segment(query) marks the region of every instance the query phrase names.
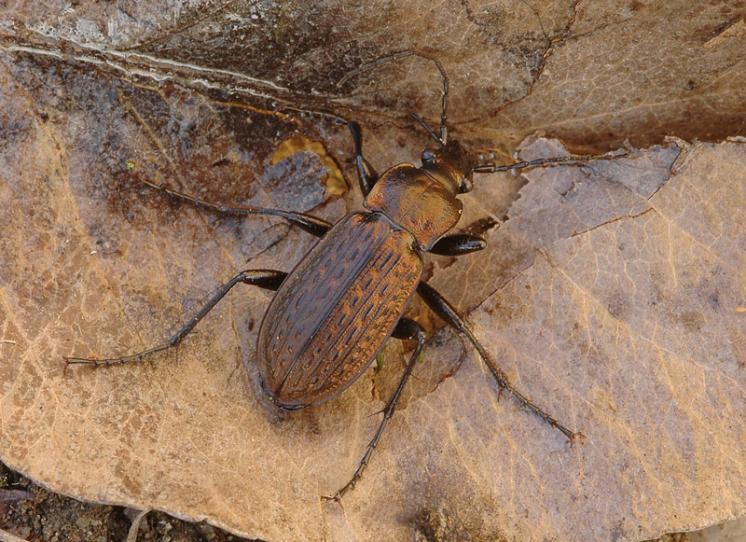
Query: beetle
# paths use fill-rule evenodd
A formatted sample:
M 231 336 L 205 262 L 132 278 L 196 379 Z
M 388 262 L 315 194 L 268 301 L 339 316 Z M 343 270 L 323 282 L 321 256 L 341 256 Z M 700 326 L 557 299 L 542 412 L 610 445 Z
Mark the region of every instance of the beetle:
M 434 313 L 472 343 L 494 378 L 499 390 L 506 390 L 522 406 L 564 434 L 572 442 L 582 435 L 569 429 L 515 388 L 463 319 L 444 296 L 422 279 L 426 253 L 458 256 L 485 249 L 484 239 L 467 234 L 448 234 L 458 223 L 463 208 L 458 196 L 471 190 L 473 173 L 505 171 L 556 163 L 572 164 L 595 157 L 566 157 L 534 160 L 502 165 L 476 160 L 457 140 L 448 137 L 447 110 L 450 80 L 439 59 L 418 51 L 404 51 L 382 58 L 351 73 L 344 78 L 390 61 L 415 55 L 435 63 L 443 83 L 440 126 L 437 133 L 417 114 L 411 116 L 425 129 L 435 145 L 424 149 L 419 166 L 409 163 L 395 164 L 379 176 L 364 157 L 362 132 L 357 122 L 334 117 L 349 129 L 354 149 L 354 161 L 360 189 L 364 197 L 364 209 L 350 213 L 334 224 L 308 214 L 277 209 L 216 204 L 143 180 L 145 184 L 186 202 L 216 212 L 242 216 L 263 215 L 279 217 L 320 239 L 290 272 L 265 269 L 243 270 L 217 289 L 205 305 L 164 344 L 134 354 L 113 358 L 65 357 L 66 363 L 105 366 L 140 361 L 153 354 L 174 348 L 237 283 L 248 284 L 276 292 L 261 322 L 257 342 L 257 361 L 263 390 L 274 404 L 287 411 L 313 406 L 334 398 L 362 376 L 389 337 L 417 341 L 395 390 L 386 405 L 379 425 L 350 480 L 331 497 L 338 501 L 360 478 L 396 406 L 426 342 L 426 333 L 416 321 L 403 316 L 414 295 L 420 296 Z

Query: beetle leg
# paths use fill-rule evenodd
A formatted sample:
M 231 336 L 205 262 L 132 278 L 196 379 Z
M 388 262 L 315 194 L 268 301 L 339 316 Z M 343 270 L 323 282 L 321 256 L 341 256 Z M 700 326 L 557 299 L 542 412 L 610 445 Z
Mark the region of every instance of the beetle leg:
M 362 155 L 362 132 L 358 123 L 354 121 L 345 121 L 352 136 L 354 148 L 354 157 L 360 186 L 363 196 L 367 196 L 377 181 L 378 175 Z
M 448 256 L 459 256 L 482 250 L 486 247 L 486 241 L 480 237 L 464 234 L 455 234 L 445 236 L 440 239 L 430 248 L 429 252 L 436 254 Z
M 174 335 L 164 344 L 137 353 L 115 358 L 94 358 L 64 357 L 66 364 L 78 364 L 100 366 L 107 366 L 132 362 L 140 362 L 152 354 L 176 347 L 183 339 L 215 306 L 236 284 L 241 283 L 258 286 L 270 290 L 277 290 L 287 275 L 285 272 L 270 270 L 246 270 L 237 274 L 224 284 L 220 288 L 198 312 Z
M 220 213 L 240 216 L 261 215 L 281 217 L 294 225 L 315 236 L 322 237 L 333 225 L 322 219 L 303 213 L 282 210 L 278 209 L 247 206 L 227 206 L 202 200 L 191 195 L 179 192 L 145 180 L 141 178 L 141 182 L 152 188 L 159 190 L 175 198 L 186 201 L 196 206 Z
M 402 392 L 413 370 L 419 356 L 425 344 L 426 336 L 420 325 L 408 318 L 401 318 L 392 334 L 393 337 L 404 340 L 417 340 L 417 345 L 411 355 L 404 372 L 394 393 L 383 410 L 383 418 L 375 434 L 369 443 L 363 456 L 357 468 L 349 482 L 332 496 L 332 500 L 339 500 L 348 491 L 353 488 L 362 475 L 379 440 L 388 422 L 393 415 Z
M 512 385 L 504 371 L 500 369 L 490 355 L 477 339 L 471 330 L 454 308 L 446 299 L 431 286 L 422 281 L 417 288 L 417 292 L 432 310 L 447 323 L 459 332 L 464 334 L 476 349 L 487 366 L 500 387 L 508 391 L 523 406 L 553 427 L 562 432 L 572 443 L 580 437 L 581 433 L 572 431 L 558 421 L 535 404 Z

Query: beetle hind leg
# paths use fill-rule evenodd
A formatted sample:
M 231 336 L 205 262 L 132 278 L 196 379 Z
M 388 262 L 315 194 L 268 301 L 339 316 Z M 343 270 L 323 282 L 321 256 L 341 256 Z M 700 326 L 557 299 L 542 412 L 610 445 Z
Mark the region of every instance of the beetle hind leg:
M 468 326 L 449 302 L 431 286 L 422 281 L 417 288 L 417 292 L 431 309 L 448 324 L 459 332 L 465 335 L 477 350 L 481 358 L 492 374 L 500 389 L 505 389 L 525 408 L 565 435 L 572 443 L 582 437 L 581 433 L 572 431 L 538 406 L 513 386 L 504 371 L 500 369 L 490 355 L 478 340 Z
M 411 355 L 404 372 L 394 393 L 387 403 L 383 411 L 383 418 L 376 432 L 371 440 L 352 477 L 347 484 L 337 491 L 332 500 L 340 500 L 345 493 L 353 488 L 360 478 L 390 419 L 393 415 L 402 392 L 413 370 L 418 358 L 424 347 L 426 338 L 426 334 L 418 323 L 408 318 L 401 318 L 391 336 L 403 340 L 417 340 L 417 345 Z
M 246 270 L 237 274 L 219 288 L 217 292 L 212 296 L 204 306 L 165 343 L 134 354 L 113 358 L 85 358 L 68 356 L 64 357 L 67 366 L 74 364 L 80 365 L 107 366 L 143 361 L 150 355 L 176 347 L 184 338 L 217 304 L 236 284 L 243 283 L 257 286 L 270 290 L 277 290 L 287 275 L 285 272 L 272 270 Z

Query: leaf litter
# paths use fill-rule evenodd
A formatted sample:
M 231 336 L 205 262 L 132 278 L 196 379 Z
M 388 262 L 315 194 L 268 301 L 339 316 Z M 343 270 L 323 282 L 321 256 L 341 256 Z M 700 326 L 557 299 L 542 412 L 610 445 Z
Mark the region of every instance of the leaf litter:
M 125 46 L 80 33 L 113 14 L 87 6 L 88 28 L 69 12 L 40 35 L 43 14 L 16 11 L 14 27 L 4 25 L 0 99 L 3 104 L 0 300 L 0 448 L 4 462 L 61 492 L 98 501 L 159 509 L 267 539 L 406 539 L 419 520 L 442 514 L 463 539 L 564 538 L 638 539 L 712 524 L 744 513 L 744 247 L 744 151 L 742 142 L 663 144 L 663 134 L 718 139 L 737 130 L 744 69 L 729 62 L 743 37 L 724 31 L 692 65 L 674 51 L 667 74 L 615 87 L 631 107 L 614 111 L 621 98 L 582 83 L 604 77 L 591 43 L 611 38 L 634 50 L 629 34 L 662 14 L 642 9 L 628 16 L 576 3 L 572 11 L 538 9 L 544 28 L 512 52 L 490 32 L 490 6 L 470 5 L 471 19 L 449 18 L 444 29 L 471 28 L 466 41 L 437 51 L 452 71 L 454 132 L 474 148 L 508 149 L 538 128 L 572 144 L 572 149 L 605 150 L 629 137 L 634 144 L 660 143 L 618 160 L 481 177 L 467 197 L 464 229 L 485 227 L 486 251 L 454 260 L 434 258 L 431 281 L 466 313 L 479 336 L 518 385 L 543 407 L 587 435 L 584 444 L 569 449 L 562 438 L 497 393 L 473 353 L 447 330 L 437 331 L 401 411 L 397 413 L 362 483 L 339 506 L 318 500 L 347 480 L 377 422 L 376 415 L 398 370 L 394 351 L 376 376 L 366 376 L 338 400 L 307 412 L 280 416 L 258 394 L 252 347 L 268 295 L 248 288 L 231 294 L 177 351 L 143 365 L 98 372 L 61 370 L 63 354 L 102 355 L 142 348 L 163 340 L 224 279 L 245 267 L 289 269 L 314 241 L 273 221 L 224 219 L 178 204 L 143 186 L 140 179 L 164 184 L 217 201 L 265 205 L 291 204 L 334 220 L 359 203 L 355 191 L 328 193 L 332 162 L 304 151 L 271 163 L 277 149 L 301 130 L 310 141 L 324 141 L 348 179 L 353 179 L 346 134 L 331 124 L 277 113 L 269 99 L 311 108 L 337 91 L 319 85 L 338 79 L 324 61 L 307 68 L 319 50 L 341 60 L 335 70 L 349 69 L 383 49 L 372 35 L 355 52 L 323 44 L 304 53 L 281 48 L 307 36 L 298 12 L 267 11 L 255 25 L 274 23 L 277 66 L 262 65 L 261 58 L 214 54 L 237 36 L 223 30 L 232 6 L 219 6 L 218 24 L 184 14 L 182 24 L 148 28 L 142 13 L 126 25 L 136 55 L 122 57 Z M 364 121 L 367 153 L 377 168 L 416 157 L 425 139 L 396 113 L 415 109 L 433 117 L 438 92 L 427 66 L 390 66 L 379 76 L 355 81 L 355 95 L 330 102 Z M 538 138 L 522 144 L 522 158 L 567 152 L 556 140 Z M 427 32 L 407 15 L 399 14 L 411 27 L 400 47 L 418 46 Z M 708 8 L 682 24 L 713 28 L 720 15 Z M 673 97 L 670 82 L 693 80 L 693 95 Z M 650 39 L 698 39 L 693 31 L 662 37 L 653 25 Z M 527 79 L 515 67 L 517 58 L 536 59 Z M 217 31 L 218 42 L 199 46 L 196 37 Z M 167 2 L 159 21 L 180 21 Z M 504 105 L 492 108 L 502 74 Z M 561 73 L 574 73 L 573 89 L 563 89 Z M 386 93 L 375 90 L 381 80 L 395 81 Z M 590 54 L 567 68 L 579 49 Z M 248 40 L 263 39 L 242 25 Z M 579 111 L 574 95 L 588 101 Z

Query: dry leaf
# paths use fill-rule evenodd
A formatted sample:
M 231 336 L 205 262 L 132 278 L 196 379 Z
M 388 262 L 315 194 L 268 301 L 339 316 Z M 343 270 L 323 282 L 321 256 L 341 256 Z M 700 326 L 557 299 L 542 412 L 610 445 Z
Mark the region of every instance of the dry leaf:
M 743 8 L 737 4 L 551 3 L 371 3 L 355 8 L 332 1 L 318 4 L 203 2 L 190 10 L 175 2 L 104 4 L 83 2 L 66 10 L 35 3 L 7 8 L 0 22 L 0 225 L 0 453 L 4 462 L 62 493 L 144 509 L 160 509 L 268 540 L 410 540 L 413 533 L 459 539 L 637 539 L 704 526 L 746 513 L 744 277 L 746 149 L 742 140 L 692 145 L 664 143 L 664 135 L 716 140 L 744 131 Z M 334 85 L 349 70 L 389 52 L 412 47 L 428 50 L 444 62 L 451 75 L 453 132 L 472 148 L 510 149 L 538 129 L 583 149 L 603 150 L 627 140 L 651 147 L 614 161 L 481 177 L 465 201 L 463 228 L 486 235 L 488 250 L 459 259 L 435 258 L 431 281 L 468 314 L 477 333 L 520 387 L 543 407 L 587 435 L 577 447 L 506 398 L 498 402 L 493 381 L 448 329 L 436 333 L 404 402 L 379 446 L 364 479 L 339 505 L 319 499 L 347 481 L 378 421 L 377 413 L 400 369 L 401 347 L 391 341 L 382 367 L 326 406 L 291 414 L 278 414 L 260 394 L 253 362 L 256 331 L 270 295 L 244 286 L 229 295 L 178 349 L 142 365 L 103 370 L 63 370 L 62 355 L 107 355 L 141 349 L 164 340 L 226 279 L 244 267 L 290 269 L 315 240 L 274 220 L 222 218 L 172 201 L 139 182 L 163 183 L 216 201 L 289 207 L 336 219 L 360 202 L 355 189 L 342 198 L 333 158 L 353 180 L 348 135 L 329 121 L 302 119 L 291 107 L 331 110 L 359 119 L 366 129 L 366 153 L 377 169 L 418 156 L 426 137 L 405 116 L 412 109 L 436 119 L 439 85 L 432 65 L 411 59 Z M 566 153 L 557 141 L 540 139 L 525 144 L 523 157 Z

